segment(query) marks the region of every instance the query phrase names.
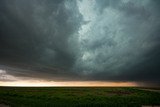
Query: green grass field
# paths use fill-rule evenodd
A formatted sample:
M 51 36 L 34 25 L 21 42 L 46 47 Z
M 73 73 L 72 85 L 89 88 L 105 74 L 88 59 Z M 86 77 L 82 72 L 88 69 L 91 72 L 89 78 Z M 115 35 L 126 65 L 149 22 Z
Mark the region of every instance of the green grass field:
M 0 104 L 4 104 L 8 105 L 12 107 L 140 107 L 143 105 L 160 105 L 160 93 L 158 92 L 150 91 L 146 90 L 142 90 L 139 88 L 125 87 L 82 87 L 81 88 L 75 87 L 45 87 L 41 88 L 35 87 L 0 87 Z

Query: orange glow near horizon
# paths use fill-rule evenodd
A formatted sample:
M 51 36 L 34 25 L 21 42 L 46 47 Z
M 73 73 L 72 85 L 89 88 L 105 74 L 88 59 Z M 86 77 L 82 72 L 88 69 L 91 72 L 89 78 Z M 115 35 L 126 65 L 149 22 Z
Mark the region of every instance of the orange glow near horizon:
M 1 75 L 0 80 L 0 86 L 26 86 L 39 87 L 41 86 L 46 87 L 44 86 L 49 87 L 49 86 L 54 87 L 84 87 L 82 86 L 87 87 L 94 87 L 98 86 L 102 87 L 109 86 L 107 87 L 111 86 L 115 87 L 126 86 L 138 86 L 138 84 L 134 82 L 115 82 L 99 81 L 51 81 L 43 80 L 38 78 L 22 77 L 16 77 L 12 75 L 7 74 L 5 70 L 0 70 Z
M 112 82 L 96 81 L 72 81 L 62 82 L 52 81 L 36 80 L 23 80 L 19 81 L 12 81 L 0 82 L 0 86 L 29 86 L 36 87 L 41 86 L 45 87 L 49 86 L 54 87 L 68 87 L 66 86 L 73 87 L 71 86 L 75 87 L 73 86 L 78 87 L 97 87 L 95 86 L 99 87 L 98 86 L 102 87 L 109 86 L 107 87 L 112 86 L 110 87 L 114 86 L 112 87 L 128 86 L 137 86 L 137 84 L 133 82 Z

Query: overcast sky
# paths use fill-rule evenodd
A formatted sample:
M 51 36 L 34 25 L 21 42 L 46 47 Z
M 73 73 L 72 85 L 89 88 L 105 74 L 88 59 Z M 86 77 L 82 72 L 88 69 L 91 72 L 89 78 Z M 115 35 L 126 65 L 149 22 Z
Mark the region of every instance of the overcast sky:
M 31 78 L 38 78 L 47 80 L 62 81 L 116 81 L 139 82 L 146 84 L 153 84 L 160 85 L 160 0 L 0 0 L 0 72 L 1 76 L 0 81 L 15 81 L 15 77 L 23 77 L 24 79 Z M 6 78 L 2 77 L 3 74 Z

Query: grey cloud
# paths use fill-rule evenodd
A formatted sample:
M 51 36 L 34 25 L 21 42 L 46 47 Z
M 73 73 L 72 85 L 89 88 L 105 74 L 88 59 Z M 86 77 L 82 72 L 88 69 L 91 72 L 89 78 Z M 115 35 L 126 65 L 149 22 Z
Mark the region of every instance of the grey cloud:
M 81 0 L 73 1 L 69 0 L 65 1 L 61 0 L 28 0 L 30 1 L 22 0 L 1 0 L 0 5 L 0 64 L 13 68 L 7 72 L 18 77 L 22 74 L 27 77 L 31 76 L 35 77 L 62 80 L 93 80 L 116 81 L 121 81 L 154 82 L 159 84 L 160 69 L 159 65 L 160 53 L 159 49 L 160 47 L 160 33 L 159 4 L 159 0 L 145 0 L 141 1 L 137 0 L 97 0 L 93 1 L 87 0 Z M 13 70 L 14 67 L 17 70 Z
M 1 11 L 0 9 L 1 16 L 0 21 L 1 25 L 0 30 L 1 28 L 0 41 L 1 39 L 0 48 L 1 48 L 0 52 L 1 60 L 12 61 L 12 60 L 21 63 L 31 64 L 38 63 L 44 64 L 57 67 L 60 66 L 67 69 L 71 67 L 74 62 L 74 52 L 71 51 L 74 46 L 70 45 L 69 40 L 76 32 L 80 25 L 82 19 L 76 7 L 76 2 L 62 1 L 63 0 L 58 1 L 42 0 L 35 0 L 31 1 L 21 0 L 22 1 L 16 0 L 12 1 L 1 1 Z
M 145 1 L 130 0 L 114 1 L 116 6 L 112 4 L 110 0 L 103 2 L 96 1 L 96 6 L 102 11 L 97 11 L 97 8 L 95 8 L 95 14 L 97 14 L 96 18 L 91 22 L 91 26 L 88 32 L 86 32 L 87 37 L 81 40 L 82 48 L 82 58 L 78 62 L 77 66 L 81 65 L 81 71 L 91 79 L 95 80 L 95 79 L 99 80 L 128 81 L 150 81 L 155 82 L 159 84 L 160 80 L 158 78 L 160 74 L 160 67 L 158 60 L 160 59 L 159 55 L 159 45 L 160 47 L 159 40 L 159 29 L 160 21 L 158 17 L 159 13 L 155 12 L 160 8 L 154 6 L 154 1 L 149 1 L 151 0 Z

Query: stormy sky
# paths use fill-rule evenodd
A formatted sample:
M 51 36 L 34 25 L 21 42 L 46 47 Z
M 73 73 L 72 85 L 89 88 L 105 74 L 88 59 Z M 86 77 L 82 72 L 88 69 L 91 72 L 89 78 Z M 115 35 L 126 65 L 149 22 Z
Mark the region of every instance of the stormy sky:
M 1 76 L 0 81 L 15 81 L 16 76 L 24 79 L 35 78 L 58 81 L 123 81 L 132 82 L 140 82 L 146 84 L 153 84 L 160 85 L 160 11 L 160 0 L 0 0 L 0 72 Z

